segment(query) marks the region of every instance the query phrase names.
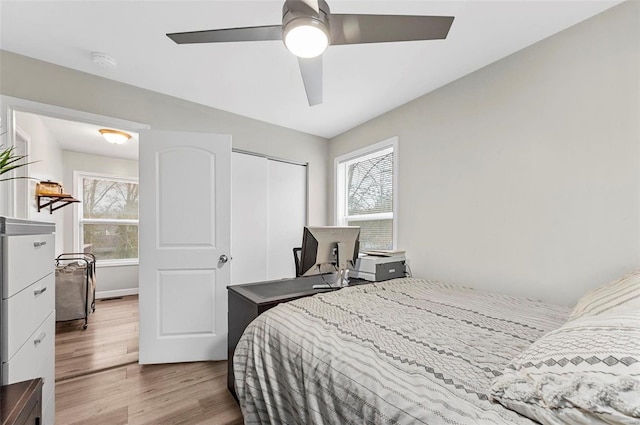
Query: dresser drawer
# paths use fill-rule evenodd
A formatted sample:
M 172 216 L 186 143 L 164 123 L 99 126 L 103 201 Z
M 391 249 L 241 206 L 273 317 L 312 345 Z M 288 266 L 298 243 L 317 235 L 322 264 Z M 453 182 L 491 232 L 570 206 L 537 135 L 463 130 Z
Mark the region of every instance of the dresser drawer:
M 3 370 L 3 384 L 18 382 L 39 377 L 44 378 L 43 393 L 43 398 L 48 397 L 53 390 L 55 382 L 55 365 L 54 361 L 55 355 L 55 312 L 51 312 L 43 324 L 33 333 L 29 337 L 27 341 L 14 356 L 7 362 L 2 364 Z
M 54 309 L 55 303 L 55 277 L 53 272 L 46 276 L 25 289 L 17 293 L 10 298 L 2 300 L 2 322 L 12 324 L 3 334 L 2 355 L 2 359 L 11 359 L 37 327 L 41 324 Z
M 31 235 L 9 236 L 3 238 L 3 298 L 8 298 L 39 280 L 53 271 L 54 267 L 55 251 L 55 236 L 52 234 L 44 235 Z
M 36 376 L 43 378 L 42 398 L 43 402 L 43 406 L 46 406 L 46 400 L 51 398 L 55 392 L 55 361 L 53 360 L 55 356 L 55 352 L 53 349 L 47 356 L 46 360 L 44 362 L 41 366 L 38 372 L 36 372 Z

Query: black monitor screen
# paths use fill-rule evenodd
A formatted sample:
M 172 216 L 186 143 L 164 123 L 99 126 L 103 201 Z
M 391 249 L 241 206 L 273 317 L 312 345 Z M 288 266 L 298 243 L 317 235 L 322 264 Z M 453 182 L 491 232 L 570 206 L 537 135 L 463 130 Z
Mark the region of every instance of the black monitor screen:
M 360 227 L 352 226 L 339 227 L 335 226 L 327 226 L 323 227 L 304 227 L 302 247 L 300 262 L 301 266 L 301 276 L 307 276 L 335 272 L 338 270 L 343 270 L 355 265 L 359 249 L 359 241 Z

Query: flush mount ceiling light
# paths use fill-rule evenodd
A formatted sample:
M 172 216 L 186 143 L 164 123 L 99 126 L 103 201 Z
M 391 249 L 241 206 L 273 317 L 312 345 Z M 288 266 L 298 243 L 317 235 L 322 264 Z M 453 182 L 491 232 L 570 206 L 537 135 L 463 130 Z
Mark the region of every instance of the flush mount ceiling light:
M 284 44 L 291 53 L 300 58 L 313 58 L 319 56 L 325 51 L 329 44 L 329 31 L 326 23 L 321 20 L 314 17 L 295 17 L 284 24 L 283 31 L 283 36 Z
M 125 132 L 116 130 L 108 129 L 100 129 L 99 131 L 105 139 L 109 142 L 113 144 L 120 144 L 124 143 L 131 138 L 131 135 Z

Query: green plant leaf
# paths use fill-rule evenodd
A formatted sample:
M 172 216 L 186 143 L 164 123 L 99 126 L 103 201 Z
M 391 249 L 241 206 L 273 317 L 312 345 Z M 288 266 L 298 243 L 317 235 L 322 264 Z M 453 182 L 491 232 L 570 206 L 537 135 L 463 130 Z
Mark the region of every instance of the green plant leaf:
M 17 168 L 19 168 L 40 161 L 34 161 L 17 164 L 17 162 L 21 161 L 27 158 L 27 155 L 14 155 L 15 147 L 3 148 L 0 144 L 0 149 L 3 149 L 0 152 L 0 175 L 4 174 Z M 0 180 L 1 181 L 10 180 L 8 179 Z
M 30 180 L 39 181 L 39 179 L 31 177 L 12 177 L 8 178 L 0 179 L 0 182 L 5 181 L 23 179 Z

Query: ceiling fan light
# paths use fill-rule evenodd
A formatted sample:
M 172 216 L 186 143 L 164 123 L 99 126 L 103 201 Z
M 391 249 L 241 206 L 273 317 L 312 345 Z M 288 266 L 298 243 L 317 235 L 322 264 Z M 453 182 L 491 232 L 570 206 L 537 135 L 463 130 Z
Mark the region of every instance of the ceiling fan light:
M 285 45 L 290 52 L 296 56 L 303 58 L 311 58 L 319 56 L 325 51 L 329 44 L 328 32 L 324 24 L 316 20 L 310 18 L 308 19 L 297 19 L 289 23 L 286 27 L 284 33 L 284 41 Z
M 120 144 L 124 143 L 131 138 L 131 134 L 121 131 L 109 129 L 100 129 L 99 131 L 105 139 L 109 142 L 113 144 Z

